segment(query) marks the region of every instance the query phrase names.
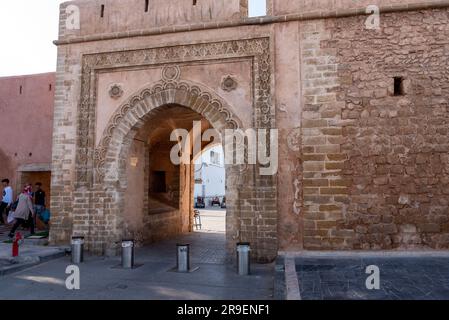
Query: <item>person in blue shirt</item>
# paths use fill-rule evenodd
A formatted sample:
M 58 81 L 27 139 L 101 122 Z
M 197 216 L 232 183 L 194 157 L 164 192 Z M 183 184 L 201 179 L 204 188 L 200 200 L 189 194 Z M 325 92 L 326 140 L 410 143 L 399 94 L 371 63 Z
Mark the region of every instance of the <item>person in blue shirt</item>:
M 9 179 L 5 179 L 1 181 L 3 186 L 2 199 L 0 205 L 0 224 L 4 224 L 6 222 L 5 221 L 3 217 L 5 210 L 7 215 L 9 210 L 9 209 L 13 201 L 13 191 L 9 184 L 10 183 Z

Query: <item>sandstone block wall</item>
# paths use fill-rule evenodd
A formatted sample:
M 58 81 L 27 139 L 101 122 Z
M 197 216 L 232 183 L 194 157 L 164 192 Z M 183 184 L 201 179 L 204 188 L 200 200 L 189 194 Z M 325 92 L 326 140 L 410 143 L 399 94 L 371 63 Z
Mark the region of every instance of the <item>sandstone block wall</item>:
M 342 172 L 344 178 L 349 184 L 349 200 L 345 205 L 345 217 L 338 224 L 337 229 L 350 229 L 353 233 L 352 249 L 381 249 L 404 248 L 417 246 L 438 249 L 449 247 L 449 96 L 449 10 L 428 10 L 403 14 L 386 14 L 381 17 L 382 29 L 378 31 L 360 30 L 357 26 L 363 23 L 363 18 L 349 18 L 337 20 L 329 26 L 334 36 L 322 46 L 332 46 L 337 48 L 338 75 L 340 86 L 337 92 L 339 102 L 344 105 L 341 114 L 343 123 L 342 130 L 342 150 L 347 156 Z M 402 77 L 402 95 L 394 96 L 394 77 Z
M 449 212 L 447 193 L 449 156 L 448 141 L 448 100 L 449 94 L 447 61 L 449 61 L 448 10 L 425 10 L 427 11 L 385 14 L 381 16 L 381 29 L 368 31 L 364 26 L 366 18 L 362 16 L 301 23 L 303 81 L 305 102 L 302 118 L 302 152 L 304 171 L 304 249 L 392 249 L 425 248 L 441 249 L 449 246 L 448 230 Z M 394 78 L 400 78 L 402 83 L 396 97 L 394 86 Z

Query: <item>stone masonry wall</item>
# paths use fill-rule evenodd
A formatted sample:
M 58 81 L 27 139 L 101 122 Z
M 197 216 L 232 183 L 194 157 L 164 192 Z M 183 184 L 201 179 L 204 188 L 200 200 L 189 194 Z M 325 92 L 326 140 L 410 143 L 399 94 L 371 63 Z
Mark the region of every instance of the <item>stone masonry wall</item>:
M 418 248 L 447 249 L 449 245 L 449 103 L 449 70 L 447 64 L 449 60 L 449 10 L 443 9 L 381 15 L 381 30 L 366 30 L 363 16 L 306 23 L 302 25 L 302 47 L 304 92 L 306 103 L 303 118 L 304 195 L 305 218 L 304 237 L 305 249 L 385 249 Z M 394 77 L 402 77 L 402 95 L 394 96 Z
M 337 20 L 333 28 L 333 41 L 337 42 L 340 85 L 338 100 L 345 104 L 341 118 L 346 121 L 343 130 L 343 151 L 349 156 L 343 171 L 345 177 L 352 180 L 345 219 L 339 223 L 339 228 L 355 230 L 353 249 L 386 249 L 410 247 L 425 247 L 440 249 L 449 247 L 449 25 L 449 9 L 381 15 L 381 30 L 365 30 L 363 17 Z M 403 96 L 394 96 L 394 77 L 403 77 Z
M 302 148 L 303 174 L 303 190 L 304 248 L 309 250 L 316 249 L 323 249 L 350 248 L 354 231 L 343 229 L 337 229 L 337 224 L 343 217 L 343 204 L 346 200 L 348 192 L 347 183 L 342 174 L 343 164 L 346 157 L 342 152 L 341 146 L 342 140 L 342 128 L 341 113 L 344 103 L 337 101 L 336 89 L 338 85 L 336 49 L 323 46 L 332 36 L 327 27 L 328 22 L 320 20 L 301 23 L 300 30 L 302 74 L 302 87 L 304 99 L 304 104 L 302 116 Z

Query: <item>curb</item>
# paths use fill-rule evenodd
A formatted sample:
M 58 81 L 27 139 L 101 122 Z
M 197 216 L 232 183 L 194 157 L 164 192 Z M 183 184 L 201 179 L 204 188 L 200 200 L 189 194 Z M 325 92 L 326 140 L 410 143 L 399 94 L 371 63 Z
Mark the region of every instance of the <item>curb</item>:
M 19 263 L 4 267 L 0 267 L 0 277 L 2 277 L 8 275 L 25 270 L 26 269 L 39 265 L 46 262 L 66 256 L 66 250 L 61 250 L 60 252 L 56 252 L 45 256 L 39 256 L 31 259 L 35 261 L 29 262 Z
M 275 264 L 274 283 L 274 294 L 273 296 L 274 300 L 286 300 L 286 295 L 285 272 L 285 262 L 283 257 L 278 257 L 276 260 Z
M 285 272 L 286 292 L 287 300 L 298 301 L 298 300 L 302 300 L 301 298 L 299 284 L 299 280 L 297 275 L 295 259 L 291 258 L 285 258 Z
M 334 259 L 343 258 L 415 258 L 449 258 L 449 250 L 423 250 L 419 251 L 415 250 L 407 251 L 396 251 L 298 251 L 294 252 L 294 251 L 289 252 L 285 251 L 279 252 L 279 254 L 287 258 L 330 258 Z

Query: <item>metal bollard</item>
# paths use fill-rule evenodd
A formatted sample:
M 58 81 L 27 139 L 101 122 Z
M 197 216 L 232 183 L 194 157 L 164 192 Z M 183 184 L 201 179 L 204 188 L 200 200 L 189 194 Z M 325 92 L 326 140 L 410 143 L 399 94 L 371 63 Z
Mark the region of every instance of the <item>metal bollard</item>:
M 122 240 L 122 267 L 125 269 L 130 269 L 134 268 L 134 251 L 135 249 L 134 240 Z
M 238 274 L 242 276 L 246 276 L 250 274 L 250 243 L 238 243 L 237 246 L 237 262 Z
M 190 244 L 177 244 L 177 271 L 182 273 L 186 273 L 190 272 Z
M 71 246 L 72 253 L 71 254 L 72 263 L 74 264 L 78 264 L 83 263 L 84 259 L 84 237 L 72 237 Z

